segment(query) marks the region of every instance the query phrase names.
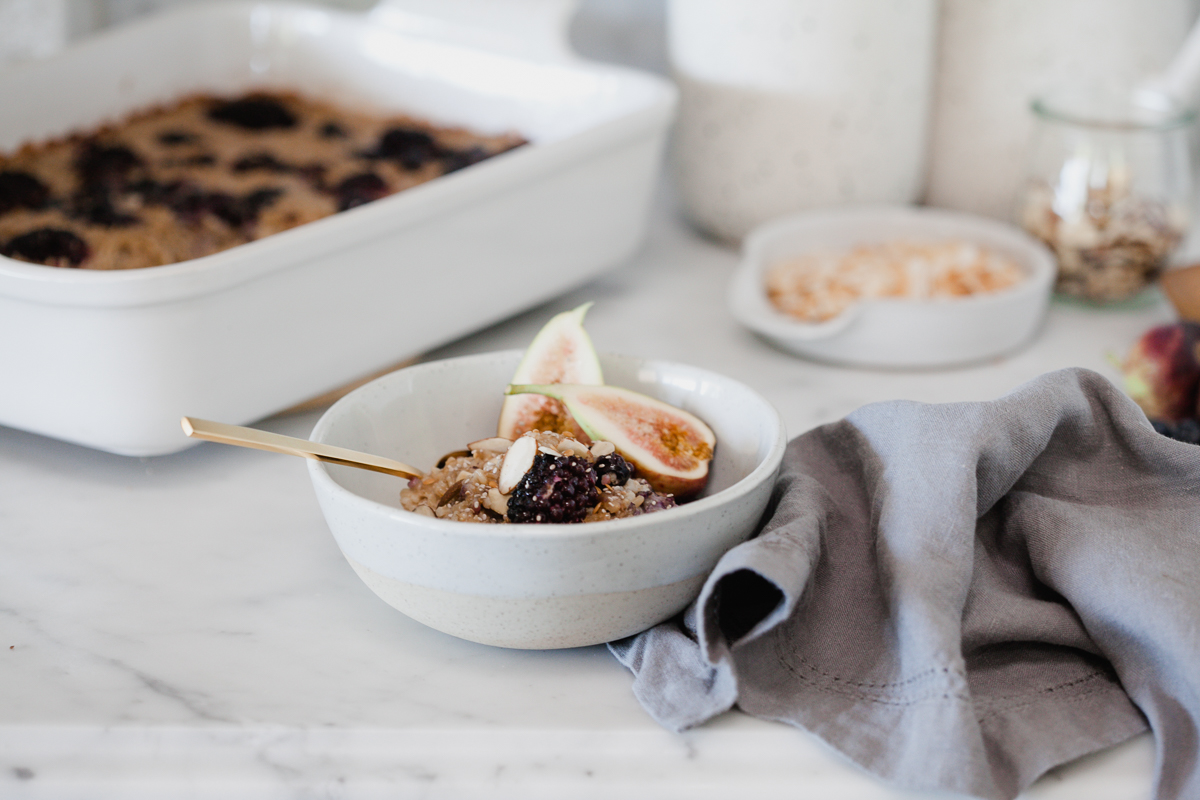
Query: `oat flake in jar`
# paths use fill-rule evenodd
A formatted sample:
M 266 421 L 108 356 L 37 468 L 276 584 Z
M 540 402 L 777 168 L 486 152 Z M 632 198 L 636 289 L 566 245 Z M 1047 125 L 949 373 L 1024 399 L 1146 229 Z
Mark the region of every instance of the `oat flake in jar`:
M 931 94 L 936 2 L 927 0 L 673 0 L 668 5 L 668 42 L 673 73 L 682 93 L 675 131 L 676 174 L 687 214 L 699 227 L 723 239 L 737 240 L 764 221 L 796 211 L 858 203 L 909 203 L 922 192 L 928 115 Z

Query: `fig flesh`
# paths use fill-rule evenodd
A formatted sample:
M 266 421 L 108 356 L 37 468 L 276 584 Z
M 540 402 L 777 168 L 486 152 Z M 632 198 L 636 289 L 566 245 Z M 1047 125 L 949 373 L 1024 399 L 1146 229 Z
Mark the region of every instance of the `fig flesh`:
M 1189 322 L 1180 322 L 1153 327 L 1141 336 L 1121 365 L 1126 393 L 1139 405 L 1150 419 L 1172 422 L 1197 416 L 1197 404 L 1200 391 L 1200 324 Z
M 512 379 L 513 384 L 560 384 L 603 385 L 603 376 L 598 357 L 582 323 L 591 303 L 587 303 L 572 310 L 558 314 L 546 323 L 528 347 Z M 557 399 L 545 395 L 527 394 L 506 397 L 500 413 L 497 435 L 514 441 L 531 429 L 565 434 L 590 444 L 587 435 Z
M 519 396 L 529 394 L 543 395 L 560 401 L 578 424 L 592 440 L 611 442 L 619 454 L 637 468 L 637 476 L 647 481 L 656 492 L 673 494 L 680 502 L 696 497 L 706 485 L 716 442 L 715 434 L 703 421 L 688 412 L 651 397 L 621 387 L 569 384 L 545 384 L 541 385 L 509 385 L 505 394 Z

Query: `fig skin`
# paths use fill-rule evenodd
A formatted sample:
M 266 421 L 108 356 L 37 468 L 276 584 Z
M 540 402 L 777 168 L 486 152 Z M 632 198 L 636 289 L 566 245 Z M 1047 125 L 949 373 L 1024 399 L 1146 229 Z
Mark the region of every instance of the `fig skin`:
M 666 495 L 672 495 L 678 503 L 682 504 L 694 499 L 703 491 L 707 484 L 709 475 L 707 468 L 702 476 L 693 478 L 682 478 L 678 476 L 660 472 L 655 472 L 641 464 L 637 464 L 637 477 L 641 478 L 647 482 L 656 493 Z
M 545 324 L 528 347 L 512 379 L 512 384 L 551 384 L 555 383 L 603 385 L 603 376 L 598 356 L 587 333 L 583 328 L 583 320 L 592 303 L 588 302 L 572 310 L 558 314 Z M 531 429 L 565 434 L 585 444 L 592 443 L 588 436 L 558 400 L 547 396 L 523 395 L 506 397 L 500 413 L 497 429 L 497 436 L 514 440 Z
M 1139 405 L 1150 419 L 1172 422 L 1195 417 L 1200 413 L 1197 406 L 1200 393 L 1200 324 L 1189 322 L 1179 322 L 1153 327 L 1141 336 L 1121 365 L 1126 393 Z
M 674 495 L 679 503 L 696 497 L 707 485 L 709 469 L 716 445 L 716 435 L 703 421 L 688 412 L 651 397 L 621 387 L 561 384 L 545 385 L 511 385 L 505 390 L 507 395 L 540 394 L 559 399 L 592 440 L 611 442 L 620 455 L 636 467 L 638 477 L 648 482 L 655 492 Z

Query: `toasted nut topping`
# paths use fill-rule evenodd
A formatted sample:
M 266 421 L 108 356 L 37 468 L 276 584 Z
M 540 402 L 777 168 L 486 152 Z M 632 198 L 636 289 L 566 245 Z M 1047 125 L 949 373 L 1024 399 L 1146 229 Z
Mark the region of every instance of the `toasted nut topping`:
M 447 489 L 439 499 L 437 505 L 440 508 L 457 499 L 461 496 L 464 484 L 463 480 L 460 480 Z
M 508 499 L 507 495 L 501 494 L 496 488 L 492 488 L 487 492 L 484 502 L 487 507 L 503 516 L 507 514 Z
M 593 444 L 590 451 L 593 456 L 598 458 L 615 452 L 615 446 L 612 442 L 604 441 L 600 441 Z
M 530 436 L 522 436 L 513 443 L 506 453 L 500 472 L 498 483 L 498 491 L 503 494 L 509 494 L 521 480 L 533 465 L 536 454 L 538 449 L 536 439 Z
M 471 442 L 467 447 L 472 451 L 479 451 L 497 453 L 505 452 L 509 449 L 513 442 L 507 438 L 499 437 L 491 437 Z

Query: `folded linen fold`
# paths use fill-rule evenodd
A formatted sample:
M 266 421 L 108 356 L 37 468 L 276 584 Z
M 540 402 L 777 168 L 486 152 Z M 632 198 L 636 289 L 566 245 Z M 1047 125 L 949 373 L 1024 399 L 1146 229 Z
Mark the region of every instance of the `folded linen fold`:
M 903 789 L 956 791 L 996 800 L 1011 799 L 1050 768 L 1153 729 L 1159 751 L 1156 796 L 1162 800 L 1200 796 L 1200 447 L 1155 434 L 1141 410 L 1101 375 L 1078 368 L 1046 374 L 995 401 L 933 405 L 899 401 L 865 406 L 839 422 L 815 429 L 791 441 L 763 532 L 723 556 L 695 603 L 680 617 L 609 647 L 635 673 L 634 692 L 647 711 L 665 727 L 680 731 L 732 708 L 807 729 L 871 772 Z

